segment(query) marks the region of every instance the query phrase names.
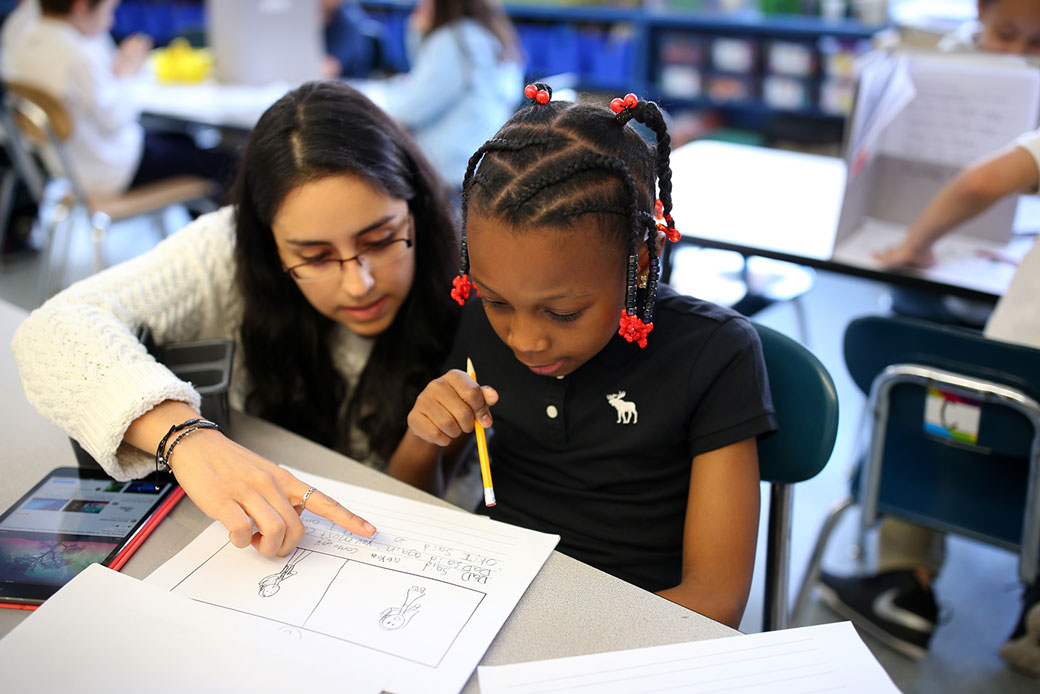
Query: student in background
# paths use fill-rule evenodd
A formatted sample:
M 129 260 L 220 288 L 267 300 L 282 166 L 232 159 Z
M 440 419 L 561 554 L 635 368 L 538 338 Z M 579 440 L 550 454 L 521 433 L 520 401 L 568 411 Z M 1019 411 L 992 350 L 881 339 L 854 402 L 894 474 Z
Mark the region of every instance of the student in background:
M 71 286 L 34 311 L 18 330 L 11 344 L 28 399 L 40 412 L 72 436 L 116 479 L 141 478 L 153 470 L 157 445 L 171 427 L 198 417 L 199 394 L 150 357 L 134 333 L 147 326 L 158 344 L 209 338 L 232 339 L 236 345 L 230 404 L 383 470 L 406 430 L 406 415 L 417 394 L 440 369 L 459 320 L 443 290 L 457 266 L 456 230 L 445 187 L 408 135 L 355 89 L 333 82 L 314 82 L 291 91 L 266 111 L 250 134 L 233 192 L 234 205 L 201 217 L 145 254 Z M 267 460 L 209 429 L 195 432 L 176 448 L 169 465 L 183 488 L 204 513 L 226 525 L 235 546 L 253 544 L 266 555 L 290 553 L 304 532 L 298 513 L 307 485 Z M 372 529 L 324 495 L 314 494 L 306 507 L 355 532 L 371 536 Z
M 957 29 L 941 39 L 937 47 L 943 51 L 977 51 L 1023 55 L 1040 55 L 1040 4 L 1033 0 L 977 0 L 977 20 L 963 24 Z
M 505 122 L 519 101 L 524 70 L 522 65 L 520 48 L 513 27 L 495 0 L 420 0 L 409 19 L 407 39 L 412 70 L 387 82 L 383 106 L 390 115 L 412 132 L 420 146 L 445 179 L 457 187 L 461 185 L 469 156 Z
M 149 40 L 139 37 L 130 39 L 114 54 L 101 48 L 111 27 L 118 0 L 40 0 L 41 16 L 31 23 L 29 32 L 8 49 L 4 48 L 5 80 L 35 86 L 62 101 L 71 116 L 73 129 L 66 147 L 77 178 L 88 194 L 107 195 L 117 194 L 131 187 L 180 174 L 194 174 L 222 181 L 233 166 L 233 159 L 224 151 L 199 149 L 189 137 L 165 133 L 146 133 L 138 122 L 138 112 L 125 80 L 137 74 L 143 64 L 151 45 Z
M 381 24 L 369 18 L 355 0 L 322 0 L 321 5 L 326 56 L 323 71 L 326 78 L 333 79 L 343 77 L 363 78 L 368 76 L 378 67 L 383 39 L 383 28 Z
M 394 457 L 402 478 L 430 489 L 435 484 L 442 446 L 459 445 L 474 429 L 475 418 L 496 430 L 490 441 L 497 505 L 489 510 L 492 518 L 561 536 L 560 551 L 724 623 L 738 625 L 746 603 L 754 561 L 759 511 L 759 479 L 756 438 L 776 428 L 759 340 L 750 322 L 732 310 L 680 295 L 658 284 L 660 229 L 672 235 L 669 136 L 657 105 L 631 96 L 618 115 L 603 107 L 550 101 L 547 86 L 529 86 L 531 105 L 522 109 L 471 158 L 463 189 L 464 252 L 451 295 L 464 304 L 471 287 L 476 295 L 463 309 L 462 327 L 447 363 L 455 368 L 427 385 L 408 417 L 409 433 Z M 628 118 L 649 127 L 657 136 L 656 150 L 643 140 Z M 655 224 L 655 181 L 658 187 L 664 221 Z M 471 356 L 482 385 L 461 370 Z
M 937 621 L 938 606 L 931 587 L 945 560 L 945 535 L 899 519 L 886 517 L 881 524 L 877 575 L 845 578 L 822 572 L 822 599 L 841 613 L 852 618 L 898 650 L 915 658 L 924 657 Z M 929 267 L 934 261 L 932 245 L 945 234 L 982 212 L 1007 195 L 1036 192 L 1040 181 L 1040 130 L 1025 134 L 1007 148 L 963 170 L 935 196 L 909 230 L 903 243 L 878 255 L 878 259 L 891 270 Z M 1040 245 L 1034 245 L 1017 269 L 1009 287 L 986 324 L 985 333 L 990 338 L 1013 342 L 1040 349 Z M 999 652 L 1009 663 L 1027 674 L 1040 675 L 1040 586 L 1025 587 L 1022 614 L 1009 639 Z M 894 608 L 882 609 L 878 598 L 890 592 Z
M 1020 55 L 1040 55 L 1040 3 L 1035 0 L 977 0 L 977 20 L 966 22 L 949 34 L 941 38 L 934 47 L 943 52 L 964 53 L 996 53 Z M 891 293 L 892 311 L 897 314 L 978 329 L 984 325 L 994 306 L 991 302 L 967 300 L 959 297 L 938 295 L 932 292 L 905 288 L 894 288 Z M 898 48 L 902 40 L 897 33 L 885 31 L 878 34 L 883 36 L 880 47 L 884 49 Z

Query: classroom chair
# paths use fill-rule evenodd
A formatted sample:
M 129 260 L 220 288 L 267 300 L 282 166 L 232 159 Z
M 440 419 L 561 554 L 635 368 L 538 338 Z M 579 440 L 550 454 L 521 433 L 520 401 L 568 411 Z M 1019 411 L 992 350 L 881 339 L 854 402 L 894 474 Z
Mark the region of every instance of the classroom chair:
M 869 398 L 867 409 L 870 439 L 849 497 L 837 503 L 823 524 L 791 614 L 796 620 L 806 606 L 809 592 L 818 580 L 823 552 L 833 530 L 845 510 L 858 503 L 861 511 L 860 542 L 882 514 L 891 514 L 938 531 L 952 533 L 1018 552 L 1020 579 L 1030 585 L 1037 579 L 1040 550 L 1040 350 L 989 339 L 976 332 L 906 318 L 870 316 L 857 319 L 848 325 L 844 340 L 845 361 L 852 379 Z
M 14 125 L 6 135 L 31 155 L 16 158 L 16 164 L 23 170 L 23 179 L 43 178 L 43 187 L 38 191 L 42 225 L 46 235 L 45 256 L 40 282 L 41 300 L 50 294 L 52 273 L 55 265 L 63 268 L 67 258 L 59 258 L 55 243 L 58 230 L 67 221 L 73 226 L 78 219 L 84 218 L 89 221 L 93 248 L 93 271 L 104 269 L 104 237 L 111 223 L 138 217 L 150 217 L 164 237 L 166 233 L 164 211 L 171 206 L 191 203 L 201 210 L 215 209 L 210 196 L 214 193 L 214 183 L 198 176 L 178 176 L 133 188 L 123 193 L 107 196 L 87 195 L 70 166 L 64 144 L 71 135 L 74 125 L 68 112 L 60 101 L 43 90 L 24 84 L 9 82 L 4 85 L 5 122 Z M 72 231 L 71 227 L 66 234 L 66 257 Z
M 779 425 L 778 431 L 760 441 L 758 447 L 761 480 L 770 483 L 770 497 L 766 552 L 765 592 L 763 630 L 784 629 L 788 624 L 788 584 L 793 484 L 813 478 L 826 465 L 834 446 L 838 424 L 838 401 L 835 386 L 827 370 L 812 352 L 794 340 L 770 328 L 755 323 L 762 345 L 774 407 Z

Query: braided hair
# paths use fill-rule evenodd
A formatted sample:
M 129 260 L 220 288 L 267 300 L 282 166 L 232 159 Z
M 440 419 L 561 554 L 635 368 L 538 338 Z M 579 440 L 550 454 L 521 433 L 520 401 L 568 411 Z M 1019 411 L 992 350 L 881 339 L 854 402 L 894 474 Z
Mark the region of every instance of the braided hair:
M 627 254 L 626 298 L 619 333 L 644 348 L 652 323 L 660 265 L 656 231 L 675 232 L 671 222 L 671 198 L 670 140 L 663 115 L 655 103 L 628 96 L 611 104 L 614 112 L 594 105 L 550 101 L 551 88 L 538 82 L 524 90 L 532 104 L 520 110 L 470 158 L 463 182 L 462 208 L 463 230 L 470 212 L 497 219 L 519 230 L 530 227 L 568 228 L 575 218 L 592 215 L 606 241 L 622 244 Z M 469 294 L 469 263 L 466 237 L 463 231 L 461 263 L 452 296 L 461 304 Z M 638 306 L 637 282 L 639 245 L 645 237 L 650 260 L 650 271 L 641 312 Z M 655 132 L 656 146 L 650 145 L 626 122 L 632 118 Z M 658 225 L 654 217 L 655 181 L 662 213 L 668 225 Z

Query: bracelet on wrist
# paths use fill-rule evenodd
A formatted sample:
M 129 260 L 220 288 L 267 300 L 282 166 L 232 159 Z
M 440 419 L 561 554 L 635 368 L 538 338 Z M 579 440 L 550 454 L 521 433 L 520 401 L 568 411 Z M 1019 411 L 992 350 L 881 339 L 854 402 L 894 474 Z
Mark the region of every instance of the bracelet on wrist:
M 212 429 L 220 431 L 219 425 L 205 418 L 196 417 L 171 427 L 159 442 L 155 455 L 156 485 L 158 489 L 158 475 L 161 469 L 169 469 L 169 460 L 175 446 L 184 436 L 199 429 Z M 178 432 L 183 432 L 176 437 L 167 450 L 166 445 L 171 436 Z

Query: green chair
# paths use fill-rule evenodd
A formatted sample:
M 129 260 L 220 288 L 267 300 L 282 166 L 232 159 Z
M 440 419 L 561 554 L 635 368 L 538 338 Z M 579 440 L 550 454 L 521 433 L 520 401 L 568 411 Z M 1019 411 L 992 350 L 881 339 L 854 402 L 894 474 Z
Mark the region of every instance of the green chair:
M 786 628 L 789 614 L 787 601 L 793 484 L 810 479 L 821 471 L 830 457 L 835 441 L 838 423 L 838 401 L 835 386 L 827 370 L 809 350 L 794 340 L 772 329 L 754 324 L 761 340 L 779 431 L 761 440 L 758 447 L 761 480 L 771 484 L 767 540 L 763 631 Z

